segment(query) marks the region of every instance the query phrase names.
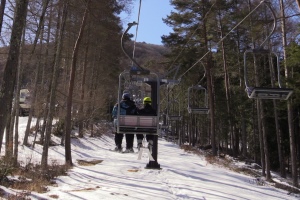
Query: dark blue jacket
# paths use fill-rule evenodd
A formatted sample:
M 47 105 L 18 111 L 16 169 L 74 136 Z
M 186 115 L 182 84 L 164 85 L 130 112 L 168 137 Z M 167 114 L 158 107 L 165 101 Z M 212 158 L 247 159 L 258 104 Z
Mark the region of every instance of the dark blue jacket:
M 125 99 L 127 100 L 121 100 L 119 104 L 117 103 L 114 107 L 112 111 L 112 116 L 113 118 L 117 118 L 118 105 L 120 105 L 120 115 L 135 115 L 136 113 L 136 107 L 135 102 L 129 99 Z

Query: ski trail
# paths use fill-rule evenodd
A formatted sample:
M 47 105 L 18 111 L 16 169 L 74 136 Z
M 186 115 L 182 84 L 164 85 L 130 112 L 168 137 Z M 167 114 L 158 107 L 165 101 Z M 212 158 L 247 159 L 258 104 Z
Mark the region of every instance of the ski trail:
M 48 196 L 57 195 L 59 199 L 81 200 L 85 199 L 94 200 L 133 200 L 142 200 L 144 199 L 157 200 L 252 200 L 259 196 L 261 199 L 268 200 L 297 199 L 286 194 L 286 192 L 272 187 L 255 185 L 250 183 L 251 177 L 208 164 L 204 157 L 185 152 L 176 145 L 159 138 L 158 145 L 158 159 L 161 169 L 145 169 L 146 165 L 149 161 L 147 156 L 143 156 L 141 160 L 138 160 L 138 153 L 120 153 L 109 151 L 115 147 L 114 142 L 113 133 L 99 138 L 86 137 L 81 139 L 72 139 L 72 155 L 75 166 L 68 171 L 68 176 L 61 176 L 56 178 L 56 186 L 49 186 L 49 192 L 42 194 L 31 193 L 37 196 L 30 199 L 52 199 Z M 59 156 L 59 152 L 62 152 L 63 146 L 55 146 L 48 152 L 58 160 L 64 161 L 63 155 Z M 99 164 L 88 166 L 79 165 L 78 159 L 87 160 L 103 160 Z M 136 152 L 136 138 L 135 136 L 134 147 Z M 123 139 L 123 147 L 125 147 L 125 139 Z

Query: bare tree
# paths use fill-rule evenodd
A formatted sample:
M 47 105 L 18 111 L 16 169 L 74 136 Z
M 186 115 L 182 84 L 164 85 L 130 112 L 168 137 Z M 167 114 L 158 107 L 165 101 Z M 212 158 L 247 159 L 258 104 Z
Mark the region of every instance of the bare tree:
M 233 156 L 236 157 L 238 153 L 238 146 L 235 145 L 237 141 L 235 143 L 234 139 L 238 139 L 236 135 L 234 136 L 233 126 L 231 114 L 231 102 L 230 87 L 230 83 L 228 70 L 228 66 L 226 52 L 227 54 L 226 50 L 224 40 L 222 40 L 221 45 L 223 62 L 224 76 L 225 83 L 226 101 L 227 111 L 229 128 L 232 141 L 231 141 Z M 224 33 L 223 22 L 221 17 L 222 15 L 220 8 L 218 11 L 218 18 L 220 33 L 220 38 L 223 38 L 225 34 Z
M 72 98 L 74 90 L 74 85 L 76 68 L 78 51 L 79 51 L 79 46 L 83 36 L 85 24 L 86 24 L 86 20 L 88 11 L 88 8 L 90 0 L 88 0 L 86 4 L 86 6 L 84 14 L 79 32 L 74 48 L 72 58 L 72 62 L 70 78 L 69 83 L 68 93 L 67 102 L 67 108 L 65 122 L 66 123 L 65 134 L 66 139 L 65 140 L 65 155 L 66 163 L 72 166 L 71 149 L 71 143 L 70 139 L 71 131 L 71 119 L 72 115 L 71 111 L 72 107 Z
M 31 58 L 34 53 L 38 39 L 40 36 L 41 31 L 44 24 L 44 20 L 46 11 L 49 3 L 49 0 L 44 0 L 43 3 L 43 7 L 39 22 L 35 37 L 32 50 L 30 54 L 30 58 Z M 28 138 L 30 130 L 31 122 L 32 121 L 33 109 L 30 109 L 30 111 L 26 129 L 24 138 L 23 143 L 24 145 L 28 145 Z M 35 86 L 33 87 L 32 96 L 33 97 L 32 100 L 31 104 L 34 105 L 35 103 L 36 89 L 37 91 L 38 78 L 40 75 L 40 67 L 41 66 L 37 65 L 35 80 Z M 40 56 L 37 57 L 40 58 Z M 32 59 L 28 59 L 30 60 Z M 41 45 L 42 47 L 42 44 Z
M 23 31 L 22 43 L 20 49 L 20 54 L 18 67 L 17 78 L 16 88 L 16 92 L 13 110 L 11 116 L 10 128 L 9 132 L 10 136 L 10 141 L 13 145 L 13 138 L 14 140 L 14 150 L 12 146 L 10 152 L 14 152 L 13 155 L 13 162 L 14 166 L 17 166 L 18 162 L 18 150 L 19 140 L 18 142 L 19 136 L 19 132 L 18 128 L 19 126 L 19 122 L 20 104 L 20 94 L 21 84 L 21 80 L 23 69 L 23 60 L 24 56 L 22 53 L 24 48 L 25 40 L 25 25 Z M 15 132 L 13 131 L 14 126 L 15 128 Z M 13 137 L 14 135 L 14 139 Z
M 80 91 L 81 94 L 80 95 L 81 105 L 80 103 L 79 112 L 82 116 L 83 115 L 84 111 L 84 107 L 85 89 L 86 77 L 87 61 L 87 57 L 89 50 L 89 46 L 87 41 L 85 49 L 85 54 L 83 66 L 82 73 L 82 81 Z M 83 117 L 81 117 L 79 120 L 79 126 L 78 124 L 79 132 L 79 137 L 83 138 Z
M 10 114 L 13 96 L 14 89 L 16 80 L 17 70 L 19 59 L 21 41 L 22 33 L 24 27 L 27 14 L 28 4 L 28 0 L 17 0 L 16 3 L 16 12 L 14 16 L 14 20 L 12 30 L 10 42 L 10 46 L 7 61 L 4 70 L 3 82 L 0 89 L 0 102 L 1 106 L 0 107 L 0 143 L 2 143 L 5 126 L 7 125 L 8 118 Z
M 50 0 L 43 0 L 43 5 L 42 12 L 40 16 L 39 23 L 37 28 L 35 37 L 32 50 L 31 54 L 33 54 L 37 43 L 38 39 L 40 35 L 40 33 L 44 24 L 44 20 L 46 11 Z
M 57 45 L 55 58 L 51 83 L 51 90 L 49 100 L 49 105 L 47 109 L 46 131 L 43 149 L 42 158 L 41 163 L 43 171 L 47 171 L 48 165 L 48 150 L 51 137 L 52 124 L 55 107 L 56 93 L 58 77 L 59 73 L 60 61 L 61 51 L 62 49 L 63 35 L 65 28 L 69 5 L 69 0 L 64 0 L 63 8 L 63 12 L 61 22 L 58 36 L 56 39 Z
M 291 158 L 292 171 L 292 175 L 293 185 L 298 188 L 298 181 L 297 162 L 295 138 L 293 116 L 293 107 L 290 98 L 287 102 L 288 121 L 289 131 L 290 152 Z M 286 47 L 287 47 L 287 37 L 285 18 L 285 13 L 283 0 L 280 0 L 281 20 L 281 31 L 282 39 L 283 53 L 284 59 L 285 75 L 287 79 L 287 81 L 290 77 L 290 70 L 287 65 L 286 63 L 287 57 Z M 296 2 L 299 3 L 299 0 Z
M 3 22 L 4 12 L 6 4 L 6 0 L 1 0 L 0 11 L 0 36 L 1 34 L 2 26 Z

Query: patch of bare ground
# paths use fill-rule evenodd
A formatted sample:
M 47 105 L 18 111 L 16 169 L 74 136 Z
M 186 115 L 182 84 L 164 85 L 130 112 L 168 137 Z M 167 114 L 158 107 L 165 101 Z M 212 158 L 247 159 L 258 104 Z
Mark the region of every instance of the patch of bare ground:
M 234 164 L 238 161 L 242 162 L 244 160 L 235 159 L 229 156 L 224 154 L 220 154 L 217 156 L 213 156 L 212 153 L 211 149 L 201 150 L 195 147 L 193 147 L 189 145 L 182 145 L 181 147 L 184 151 L 198 155 L 204 156 L 207 162 L 213 165 L 224 167 L 232 171 L 245 174 L 250 176 L 254 178 L 248 181 L 258 185 L 265 185 L 266 181 L 261 175 L 259 171 L 260 167 L 259 168 L 257 164 L 253 163 L 252 162 L 253 165 L 236 166 L 238 165 Z M 271 180 L 267 183 L 277 188 L 279 188 L 288 191 L 289 193 L 300 194 L 300 189 L 288 184 L 287 180 L 286 183 L 282 183 L 272 180 Z
M 39 193 L 43 193 L 48 191 L 47 186 L 51 185 L 55 187 L 56 183 L 54 180 L 55 177 L 67 175 L 67 171 L 71 167 L 64 165 L 59 165 L 54 162 L 50 165 L 46 171 L 42 169 L 40 165 L 26 164 L 28 165 L 24 166 L 12 167 L 11 165 L 2 163 L 5 161 L 1 160 L 2 166 L 2 174 L 0 182 L 1 185 L 20 191 L 15 194 L 6 194 L 4 191 L 0 192 L 0 197 L 2 197 L 11 200 L 25 200 L 30 199 L 29 197 L 32 191 Z M 9 173 L 4 173 L 4 171 L 9 171 Z
M 77 161 L 79 165 L 84 166 L 90 166 L 98 164 L 103 162 L 103 160 L 80 160 L 78 159 Z

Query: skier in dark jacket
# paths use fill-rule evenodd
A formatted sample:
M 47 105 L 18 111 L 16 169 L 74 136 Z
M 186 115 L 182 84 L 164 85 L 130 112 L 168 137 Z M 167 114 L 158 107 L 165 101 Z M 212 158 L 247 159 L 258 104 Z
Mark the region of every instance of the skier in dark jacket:
M 138 113 L 138 115 L 151 116 L 155 116 L 157 115 L 156 111 L 151 105 L 152 101 L 150 97 L 145 97 L 143 100 L 144 108 L 137 111 Z M 151 153 L 152 150 L 153 142 L 153 135 L 146 135 L 146 139 L 148 142 L 148 147 Z M 142 147 L 142 142 L 144 137 L 143 134 L 138 134 L 136 135 L 137 137 L 138 148 L 140 151 L 140 147 Z
M 130 94 L 128 93 L 124 93 L 122 96 L 122 100 L 114 106 L 113 110 L 112 111 L 112 116 L 115 120 L 114 121 L 115 124 L 116 122 L 118 107 L 120 104 L 120 115 L 135 115 L 137 110 L 135 103 L 135 102 L 130 99 Z M 131 153 L 129 152 L 134 152 L 133 148 L 134 134 L 125 134 L 126 142 L 126 148 L 125 152 Z M 122 150 L 122 146 L 123 134 L 120 133 L 120 134 L 115 133 L 115 142 L 116 146 L 115 151 L 117 151 L 121 152 Z

